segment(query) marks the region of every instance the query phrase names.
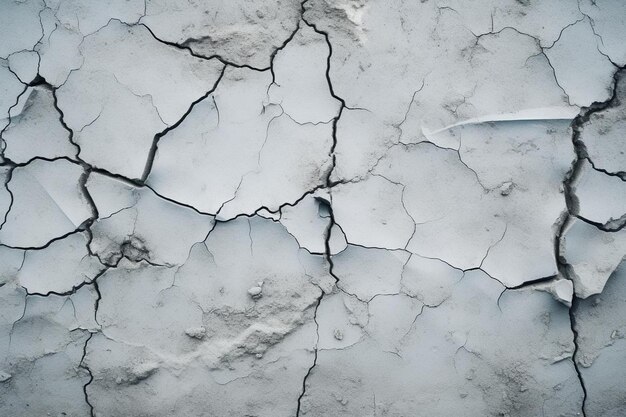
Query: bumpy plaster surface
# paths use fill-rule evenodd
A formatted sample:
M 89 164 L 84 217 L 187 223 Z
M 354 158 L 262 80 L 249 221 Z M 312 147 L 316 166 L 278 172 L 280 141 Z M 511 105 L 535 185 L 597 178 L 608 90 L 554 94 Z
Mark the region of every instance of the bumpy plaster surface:
M 561 416 L 614 417 L 626 414 L 626 344 L 626 43 L 626 3 L 616 0 L 501 1 L 423 0 L 188 1 L 170 0 L 0 0 L 0 283 L 0 415 L 7 416 L 489 416 Z

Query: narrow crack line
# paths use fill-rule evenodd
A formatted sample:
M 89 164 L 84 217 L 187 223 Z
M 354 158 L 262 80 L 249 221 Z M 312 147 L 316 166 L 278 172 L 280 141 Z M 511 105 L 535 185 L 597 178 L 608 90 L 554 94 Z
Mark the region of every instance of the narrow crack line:
M 573 335 L 573 339 L 574 349 L 572 355 L 572 362 L 581 386 L 583 393 L 583 397 L 582 401 L 581 410 L 583 417 L 586 417 L 586 413 L 585 409 L 586 401 L 588 397 L 587 389 L 581 372 L 579 366 L 577 362 L 577 355 L 579 350 L 578 339 L 578 332 L 576 326 L 576 321 L 575 310 L 577 307 L 579 299 L 574 295 L 572 300 L 572 304 L 568 309 L 570 321 L 571 330 Z
M 321 303 L 326 294 L 322 289 L 319 297 L 318 297 L 314 312 L 314 319 L 316 326 L 316 340 L 314 350 L 314 361 L 303 379 L 302 386 L 302 390 L 297 402 L 297 406 L 296 417 L 299 417 L 301 412 L 302 400 L 306 392 L 306 383 L 311 373 L 317 364 L 319 348 L 319 323 L 317 319 L 318 310 Z M 329 221 L 325 231 L 325 239 L 324 243 L 325 247 L 325 251 L 324 256 L 328 264 L 328 271 L 335 281 L 335 285 L 337 285 L 339 281 L 338 277 L 333 273 L 334 266 L 331 254 L 330 242 L 333 226 L 336 225 L 331 203 L 333 199 L 331 195 L 331 202 L 328 202 L 329 217 Z M 330 181 L 331 169 L 327 176 L 327 182 Z
M 6 148 L 6 143 L 3 138 L 4 133 L 11 125 L 12 119 L 11 114 L 11 110 L 18 105 L 22 95 L 27 91 L 28 87 L 26 84 L 23 89 L 17 96 L 14 104 L 10 106 L 7 112 L 7 123 L 5 127 L 0 131 L 0 158 L 4 164 L 5 159 L 4 152 Z M 9 194 L 10 198 L 9 205 L 5 213 L 1 224 L 0 225 L 0 230 L 3 228 L 8 218 L 9 213 L 12 208 L 14 200 L 14 196 L 8 185 L 12 177 L 13 171 L 12 167 L 7 173 L 5 180 L 3 185 Z M 20 82 L 19 77 L 16 76 Z
M 239 64 L 226 59 L 217 53 L 209 56 L 197 53 L 192 48 L 187 45 L 165 40 L 158 37 L 146 23 L 137 23 L 136 26 L 142 26 L 147 29 L 153 38 L 157 41 L 165 45 L 188 52 L 193 57 L 204 60 L 209 60 L 216 59 L 226 66 L 229 66 L 237 68 L 244 68 L 259 72 L 267 71 L 271 67 L 259 68 L 246 64 Z
M 28 302 L 29 298 L 27 294 L 25 294 L 24 297 L 24 307 L 23 307 L 21 316 L 15 321 L 12 323 L 11 328 L 9 332 L 8 344 L 7 348 L 7 352 L 10 353 L 12 348 L 12 340 L 13 334 L 15 330 L 15 326 L 22 320 L 23 320 L 26 315 L 26 313 L 28 306 Z M 8 355 L 5 357 L 8 358 Z
M 89 396 L 87 391 L 87 387 L 92 383 L 94 379 L 93 374 L 88 366 L 84 362 L 86 357 L 87 351 L 87 346 L 92 337 L 94 333 L 90 333 L 90 334 L 85 343 L 83 347 L 83 353 L 79 365 L 80 368 L 85 370 L 89 376 L 89 379 L 85 385 L 83 385 L 83 390 L 85 402 L 86 402 L 90 409 L 90 416 L 95 417 L 94 407 L 93 406 L 89 399 Z
M 236 188 L 233 193 L 233 196 L 226 200 L 222 202 L 215 215 L 217 219 L 225 206 L 229 203 L 235 199 L 242 184 L 245 177 L 245 173 L 243 176 L 241 176 L 240 180 Z M 257 211 L 261 210 L 266 207 L 264 206 L 260 207 L 262 208 L 257 209 Z M 236 218 L 242 215 L 245 215 L 240 213 L 240 214 L 235 217 Z M 234 219 L 228 219 L 228 221 L 232 220 Z M 256 214 L 256 212 L 252 214 Z
M 57 93 L 58 87 L 56 88 L 50 85 L 52 90 L 53 100 L 53 104 L 56 110 L 59 114 L 59 121 L 63 127 L 69 134 L 68 140 L 77 150 L 76 155 L 76 159 L 82 164 L 86 166 L 91 167 L 91 166 L 81 159 L 80 156 L 82 150 L 80 146 L 74 139 L 74 131 L 69 127 L 65 121 L 65 115 L 63 111 L 60 107 L 58 103 L 58 98 Z
M 206 216 L 215 216 L 216 214 L 211 213 L 202 211 L 195 207 L 189 204 L 175 200 L 161 194 L 156 191 L 150 186 L 146 184 L 138 185 L 138 188 L 145 188 L 149 190 L 153 193 L 158 197 L 162 199 L 172 203 L 176 205 L 190 209 L 194 211 L 198 214 Z
M 135 187 L 140 188 L 144 187 L 146 185 L 141 181 L 136 179 L 132 179 L 116 173 L 111 172 L 103 168 L 98 167 L 88 164 L 81 160 L 81 165 L 84 165 L 90 173 L 96 173 L 114 179 L 127 183 Z
M 78 186 L 89 207 L 91 212 L 91 216 L 73 230 L 49 240 L 44 244 L 39 246 L 31 246 L 27 247 L 19 246 L 10 246 L 0 242 L 0 247 L 5 247 L 13 249 L 30 250 L 41 250 L 46 248 L 56 241 L 62 240 L 74 234 L 84 232 L 98 219 L 99 215 L 96 205 L 86 186 L 86 183 L 90 173 L 89 169 L 81 165 L 83 170 L 78 182 Z M 11 200 L 9 208 L 5 214 L 4 220 L 0 226 L 0 230 L 3 227 L 7 220 L 9 212 L 12 207 L 14 199 L 11 191 L 8 186 L 8 180 L 5 187 L 11 195 Z M 67 157 L 60 157 L 53 160 L 66 160 L 76 165 L 76 162 Z M 13 167 L 7 177 L 10 182 L 15 167 Z M 34 159 L 49 161 L 45 158 L 38 157 Z
M 506 286 L 505 291 L 512 290 L 521 290 L 535 285 L 549 282 L 554 280 L 558 278 L 558 274 L 557 274 L 549 276 L 539 278 L 523 282 L 524 283 L 514 286 L 507 287 Z
M 27 296 L 48 297 L 52 295 L 57 296 L 70 296 L 75 294 L 79 290 L 84 287 L 89 285 L 96 284 L 96 280 L 105 274 L 112 267 L 107 265 L 103 265 L 103 269 L 96 273 L 92 278 L 86 277 L 87 279 L 77 285 L 74 285 L 71 290 L 60 292 L 51 290 L 45 293 L 35 292 L 28 292 L 28 288 L 21 286 L 26 292 Z
M 21 84 L 27 87 L 30 86 L 30 83 L 26 82 L 20 78 L 18 74 L 10 67 L 10 64 L 5 67 Z M 8 61 L 9 57 L 20 52 L 29 51 L 27 50 L 23 50 L 21 51 L 17 51 L 9 55 L 7 58 L 0 58 L 0 59 L 4 60 L 5 59 Z M 21 94 L 17 96 L 19 97 Z
M 400 135 L 401 137 L 403 132 L 402 130 L 402 126 L 406 121 L 410 112 L 416 97 L 418 93 L 419 93 L 424 89 L 426 77 L 431 73 L 429 72 L 424 77 L 421 82 L 421 85 L 417 90 L 416 89 L 412 95 L 411 99 L 408 106 L 403 118 L 398 124 L 394 125 L 399 131 L 400 129 Z
M 477 271 L 479 271 L 483 273 L 489 278 L 495 281 L 500 284 L 503 288 L 503 292 L 509 289 L 501 280 L 493 276 L 480 267 L 478 266 L 479 267 L 474 267 L 465 269 L 461 269 L 461 270 L 464 274 L 468 272 Z M 458 269 L 460 268 L 455 268 Z
M 99 306 L 102 299 L 102 295 L 97 279 L 104 275 L 104 273 L 113 268 L 115 268 L 118 266 L 114 266 L 112 267 L 107 267 L 107 269 L 100 275 L 93 280 L 94 290 L 96 291 L 97 297 L 94 304 L 94 320 L 100 327 L 102 326 L 97 317 L 98 311 Z
M 242 184 L 244 180 L 249 174 L 253 173 L 257 173 L 262 170 L 261 161 L 263 152 L 267 144 L 269 137 L 269 133 L 272 125 L 274 121 L 278 119 L 285 114 L 283 107 L 279 105 L 281 113 L 271 118 L 268 122 L 266 128 L 264 140 L 258 152 L 257 157 L 257 165 L 256 169 L 251 170 L 243 175 L 239 184 L 239 185 L 235 191 L 233 199 L 231 201 L 235 199 Z M 263 110 L 265 112 L 265 106 Z
M 535 56 L 541 55 L 545 58 L 547 63 L 550 67 L 552 71 L 554 80 L 556 84 L 563 93 L 567 99 L 567 103 L 571 106 L 575 106 L 575 103 L 572 103 L 571 99 L 569 95 L 565 89 L 561 84 L 557 76 L 556 70 L 553 65 L 549 58 L 544 49 L 540 47 L 541 48 L 541 52 Z M 528 58 L 529 60 L 532 56 Z
M 45 249 L 55 242 L 63 239 L 77 233 L 84 232 L 86 225 L 82 224 L 77 227 L 76 229 L 66 233 L 60 236 L 55 237 L 44 244 L 40 246 L 31 246 L 27 247 L 19 246 L 13 246 L 2 243 L 0 243 L 0 247 L 5 247 L 10 249 L 27 250 L 40 250 Z M 86 221 L 89 222 L 89 220 Z
M 322 289 L 317 301 L 314 312 L 314 319 L 316 326 L 316 333 L 317 335 L 314 350 L 314 360 L 312 365 L 303 379 L 301 395 L 298 397 L 296 417 L 299 417 L 301 412 L 302 400 L 306 392 L 306 384 L 310 375 L 317 364 L 319 349 L 319 323 L 317 319 L 318 310 L 321 303 L 326 294 Z M 328 205 L 329 215 L 330 220 L 325 231 L 325 257 L 329 267 L 328 271 L 335 281 L 336 286 L 339 282 L 339 278 L 333 273 L 334 265 L 331 254 L 330 241 L 335 220 L 332 208 L 332 195 L 331 200 Z M 327 179 L 329 182 L 330 174 L 330 170 Z
M 626 171 L 611 172 L 606 170 L 602 168 L 596 167 L 594 162 L 593 161 L 589 156 L 590 155 L 586 155 L 586 158 L 594 170 L 606 174 L 606 175 L 620 178 L 622 181 L 626 181 Z
M 480 178 L 477 172 L 466 163 L 462 158 L 461 152 L 462 144 L 462 139 L 463 138 L 459 137 L 459 148 L 454 148 L 442 146 L 433 142 L 430 140 L 423 140 L 419 142 L 411 143 L 399 142 L 392 145 L 388 148 L 389 150 L 394 147 L 401 146 L 407 149 L 418 146 L 425 145 L 423 144 L 429 145 L 441 150 L 446 151 L 451 151 L 455 153 L 460 163 L 467 169 L 471 171 L 477 182 L 479 186 L 480 185 L 484 192 L 488 193 L 498 188 L 499 186 L 492 188 L 487 187 L 482 183 Z M 369 171 L 370 172 L 376 169 L 378 165 L 385 155 L 384 155 L 378 159 L 376 163 Z
M 359 244 L 361 243 L 350 242 L 348 239 L 347 243 L 348 245 L 361 248 L 368 249 L 383 250 L 391 252 L 402 252 L 411 253 L 410 251 L 403 247 L 398 247 L 394 248 L 378 246 Z M 422 256 L 418 254 L 417 254 L 415 255 Z M 437 259 L 435 258 L 430 258 L 433 259 Z M 340 227 L 339 225 L 336 226 Z
M 282 106 L 282 104 L 276 103 L 269 103 L 269 105 L 274 105 L 279 106 L 282 112 L 278 117 L 283 116 L 283 115 L 290 119 L 293 122 L 300 126 L 312 126 L 327 125 L 333 122 L 334 118 L 333 116 L 330 120 L 326 120 L 315 122 L 301 122 L 297 120 L 288 113 L 286 112 Z
M 9 200 L 9 204 L 7 210 L 4 215 L 3 218 L 2 222 L 0 225 L 0 230 L 2 230 L 8 219 L 9 213 L 10 213 L 13 206 L 14 200 L 14 195 L 10 188 L 9 187 L 9 182 L 11 181 L 13 173 L 14 168 L 11 168 L 7 173 L 5 178 L 4 187 L 9 194 L 10 199 Z
M 578 7 L 579 11 L 583 17 L 572 22 L 563 27 L 560 31 L 557 37 L 552 43 L 550 46 L 548 46 L 542 47 L 543 50 L 550 49 L 554 47 L 560 40 L 565 30 L 585 20 L 585 15 L 580 11 L 580 7 Z
M 272 214 L 280 214 L 281 210 L 286 207 L 293 207 L 295 206 L 308 196 L 313 194 L 319 190 L 330 189 L 333 187 L 325 184 L 319 184 L 311 189 L 306 191 L 293 202 L 286 202 L 282 204 L 275 209 L 271 209 L 264 205 L 257 208 L 251 213 L 240 213 L 232 218 L 226 219 L 216 219 L 216 222 L 221 223 L 227 223 L 239 218 L 245 217 L 250 218 L 258 215 L 262 211 L 266 211 Z M 224 206 L 231 201 L 233 201 L 235 197 L 233 197 L 223 203 L 222 204 L 215 215 L 216 217 L 220 213 Z M 280 220 L 272 219 L 272 221 L 276 222 Z
M 567 99 L 568 104 L 571 106 L 575 106 L 566 90 L 560 83 L 555 69 L 546 52 L 546 50 L 553 48 L 560 39 L 564 31 L 568 28 L 584 20 L 584 15 L 583 17 L 569 24 L 562 28 L 556 40 L 549 46 L 542 46 L 540 39 L 536 38 L 536 37 L 518 30 L 512 27 L 506 27 L 495 33 L 499 33 L 506 28 L 511 29 L 522 35 L 527 36 L 533 39 L 539 51 L 538 53 L 530 56 L 526 59 L 526 65 L 530 59 L 539 56 L 543 56 L 550 67 L 556 84 Z M 480 37 L 491 33 L 479 35 L 477 38 L 476 45 Z
M 21 92 L 17 95 L 15 101 L 9 108 L 7 112 L 7 123 L 0 132 L 0 139 L 5 131 L 10 127 L 12 120 L 11 112 L 13 108 L 17 107 L 19 103 L 21 98 L 27 91 L 29 86 L 25 84 L 14 74 L 20 83 L 23 84 L 23 88 Z M 0 154 L 4 158 L 4 145 Z M 4 143 L 4 139 L 2 139 L 2 143 Z
M 154 136 L 152 145 L 147 158 L 145 167 L 141 178 L 133 179 L 124 176 L 90 164 L 80 158 L 81 147 L 74 139 L 74 131 L 65 123 L 65 116 L 58 103 L 57 89 L 63 85 L 56 87 L 51 85 L 42 77 L 38 74 L 34 83 L 46 86 L 52 91 L 55 108 L 59 114 L 59 121 L 69 134 L 69 142 L 77 149 L 76 160 L 66 157 L 50 158 L 36 157 L 25 163 L 18 164 L 8 161 L 0 165 L 23 166 L 37 159 L 52 161 L 59 159 L 64 159 L 81 165 L 85 171 L 98 173 L 130 184 L 136 187 L 147 187 L 158 196 L 172 203 L 192 209 L 200 214 L 214 216 L 218 214 L 203 212 L 188 204 L 161 195 L 145 183 L 151 171 L 160 138 L 180 125 L 190 113 L 196 104 L 210 96 L 216 89 L 224 75 L 227 67 L 247 68 L 258 71 L 264 71 L 271 70 L 273 75 L 273 62 L 278 52 L 285 48 L 300 28 L 300 21 L 305 19 L 299 19 L 296 27 L 284 43 L 273 51 L 270 60 L 272 65 L 266 68 L 260 69 L 245 65 L 240 65 L 224 61 L 224 66 L 212 89 L 191 104 L 188 110 L 179 121 Z M 280 206 L 278 210 L 274 211 L 264 206 L 260 207 L 251 215 L 245 215 L 249 217 L 264 209 L 272 213 L 277 213 L 283 206 L 294 206 L 308 195 L 318 190 L 336 185 L 326 181 L 326 185 L 319 185 L 312 190 L 308 191 L 292 203 L 286 203 Z M 196 54 L 188 47 L 158 39 L 147 26 L 142 23 L 137 24 L 146 27 L 158 41 L 187 51 L 198 58 L 208 58 Z M 336 130 L 336 121 L 339 115 L 326 123 L 333 123 L 333 151 L 336 144 L 335 134 Z M 327 70 L 327 78 L 332 95 L 345 106 L 345 102 L 334 95 Z M 323 34 L 330 48 L 328 35 L 320 32 L 315 29 L 318 33 Z M 131 26 L 135 25 L 119 21 L 124 25 Z M 7 212 L 2 225 L 6 222 Z M 330 65 L 330 53 L 327 61 Z M 331 172 L 334 167 L 334 157 Z M 93 202 L 89 195 L 89 199 L 92 204 Z M 304 6 L 301 11 L 304 13 Z M 9 177 L 6 182 L 8 185 Z
M 145 183 L 151 171 L 158 148 L 158 144 L 161 138 L 167 134 L 167 133 L 176 128 L 182 123 L 193 110 L 196 105 L 204 100 L 214 92 L 223 78 L 228 65 L 224 65 L 217 79 L 210 90 L 193 102 L 191 104 L 185 113 L 177 122 L 156 134 L 148 154 L 146 164 L 140 180 L 141 183 Z
M 508 230 L 508 223 L 505 223 L 505 226 L 501 237 L 495 242 L 489 246 L 487 250 L 478 267 L 478 269 L 483 270 L 483 265 L 485 261 L 488 257 L 492 249 L 496 247 L 498 244 L 502 242 Z
M 168 123 L 166 123 L 160 113 L 158 108 L 155 104 L 153 95 L 150 93 L 141 94 L 133 90 L 133 85 L 128 85 L 120 80 L 114 72 L 110 73 L 117 84 L 129 92 L 137 98 L 143 99 L 147 98 L 149 101 L 151 106 L 159 120 L 163 125 L 168 126 Z M 101 108 L 100 112 L 96 118 L 90 122 L 82 126 L 78 131 L 81 132 L 87 127 L 96 121 L 100 116 L 104 108 Z
M 159 197 L 175 204 L 183 206 L 192 209 L 198 213 L 204 215 L 213 215 L 215 214 L 203 212 L 192 206 L 161 195 L 145 183 L 152 167 L 159 141 L 161 137 L 171 130 L 179 126 L 190 113 L 195 105 L 203 100 L 213 93 L 224 75 L 226 69 L 226 65 L 222 70 L 218 78 L 212 88 L 203 96 L 191 104 L 188 110 L 178 122 L 156 135 L 148 155 L 142 179 L 132 179 L 124 176 L 90 164 L 80 158 L 81 148 L 79 144 L 75 142 L 73 130 L 67 125 L 64 119 L 65 115 L 58 105 L 58 100 L 56 92 L 59 89 L 50 85 L 43 79 L 43 83 L 51 88 L 53 95 L 55 108 L 59 114 L 59 120 L 63 127 L 69 132 L 69 142 L 77 148 L 76 161 L 66 157 L 55 158 L 58 159 L 65 159 L 71 162 L 78 163 L 90 174 L 93 172 L 127 183 L 135 187 L 140 188 L 146 187 Z M 85 187 L 84 190 L 90 202 L 94 203 Z M 32 159 L 45 159 L 46 158 L 37 157 Z M 95 210 L 95 203 L 93 207 Z
M 173 42 L 164 40 L 158 37 L 146 23 L 138 22 L 136 25 L 142 26 L 146 28 L 154 39 L 161 43 L 187 52 L 192 56 L 200 59 L 207 60 L 216 59 L 226 66 L 229 66 L 237 68 L 243 68 L 259 72 L 270 70 L 272 77 L 272 82 L 270 85 L 274 84 L 275 76 L 274 78 L 273 63 L 275 58 L 279 51 L 285 48 L 288 43 L 292 40 L 300 28 L 300 20 L 302 20 L 304 9 L 303 5 L 306 0 L 301 5 L 301 14 L 296 23 L 296 27 L 283 42 L 283 43 L 274 49 L 270 55 L 270 64 L 266 67 L 259 68 L 248 64 L 242 64 L 231 61 L 218 54 L 214 54 L 209 56 L 197 53 L 187 44 L 196 39 L 190 38 L 182 43 Z
M 317 364 L 318 356 L 319 348 L 318 350 L 319 338 L 319 323 L 317 320 L 317 312 L 322 300 L 324 296 L 324 291 L 321 289 L 321 293 L 317 300 L 317 302 L 315 306 L 314 319 L 316 326 L 316 340 L 314 348 L 314 358 L 313 363 L 305 375 L 302 381 L 302 389 L 297 401 L 296 417 L 300 416 L 302 404 L 302 400 L 306 392 L 306 387 L 307 381 L 313 370 Z
M 4 161 L 0 163 L 0 166 L 4 166 L 12 168 L 19 168 L 24 167 L 28 165 L 33 162 L 37 161 L 54 162 L 62 160 L 76 164 L 80 164 L 80 162 L 67 156 L 46 157 L 44 156 L 35 156 L 24 162 L 16 162 L 11 159 L 7 157 L 4 157 Z
M 292 32 L 278 48 L 273 51 L 270 57 L 270 62 L 269 69 L 272 76 L 272 81 L 268 87 L 267 92 L 268 94 L 271 87 L 275 82 L 274 61 L 278 53 L 284 49 L 293 39 L 297 33 L 300 29 L 300 22 L 304 20 L 304 3 L 308 0 L 304 0 L 301 5 L 301 9 L 299 19 L 297 20 L 296 27 Z
M 573 120 L 571 125 L 572 131 L 572 141 L 575 153 L 575 158 L 571 168 L 563 182 L 566 207 L 567 211 L 560 226 L 558 237 L 562 234 L 566 221 L 570 217 L 574 217 L 578 216 L 578 202 L 575 191 L 575 182 L 579 178 L 582 167 L 585 161 L 588 161 L 595 170 L 593 163 L 590 159 L 584 142 L 580 138 L 585 124 L 589 121 L 592 114 L 602 111 L 613 106 L 617 100 L 617 85 L 620 74 L 618 70 L 614 75 L 613 88 L 612 95 L 607 101 L 594 103 L 590 106 L 582 109 L 579 115 Z M 623 71 L 624 67 L 619 70 Z
M 95 410 L 93 405 L 90 401 L 88 392 L 87 391 L 89 385 L 93 382 L 94 378 L 92 371 L 85 363 L 87 352 L 88 343 L 96 332 L 101 331 L 101 325 L 98 321 L 98 310 L 102 296 L 97 280 L 111 269 L 117 267 L 117 265 L 113 266 L 105 266 L 105 268 L 101 271 L 87 284 L 93 286 L 97 296 L 94 302 L 94 320 L 99 328 L 95 332 L 91 332 L 83 347 L 83 354 L 79 363 L 79 367 L 83 369 L 88 373 L 89 379 L 83 387 L 84 398 L 90 409 L 90 417 L 95 417 Z M 87 247 L 90 252 L 89 242 L 88 241 Z
M 536 42 L 541 48 L 540 40 L 536 37 L 528 33 L 526 33 L 512 26 L 504 26 L 496 31 L 494 31 L 492 26 L 491 31 L 477 34 L 473 33 L 470 29 L 470 31 L 475 38 L 476 38 L 475 45 L 477 45 L 481 38 L 488 36 L 498 35 L 507 30 L 511 30 L 522 36 L 530 38 Z
M 577 4 L 579 12 L 585 17 L 589 20 L 590 26 L 595 37 L 599 39 L 601 45 L 596 44 L 596 48 L 598 52 L 609 60 L 615 67 L 619 68 L 620 66 L 612 60 L 612 59 L 608 54 L 604 52 L 600 49 L 600 45 L 606 48 L 603 37 L 597 32 L 595 20 L 589 15 L 583 12 L 580 4 L 580 0 L 577 0 Z M 592 0 L 592 4 L 597 7 L 594 0 Z
M 626 227 L 626 213 L 617 219 L 612 219 L 606 223 L 601 223 L 590 220 L 576 213 L 573 217 L 574 217 L 603 231 L 609 233 L 615 233 L 620 231 Z

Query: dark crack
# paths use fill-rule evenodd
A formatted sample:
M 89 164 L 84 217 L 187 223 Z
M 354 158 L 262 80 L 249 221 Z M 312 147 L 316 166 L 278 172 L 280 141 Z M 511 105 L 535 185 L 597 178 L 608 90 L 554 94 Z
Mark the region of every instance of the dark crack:
M 578 332 L 576 327 L 576 323 L 575 310 L 579 300 L 574 294 L 571 307 L 567 310 L 569 310 L 570 323 L 571 329 L 573 336 L 573 340 L 574 350 L 572 354 L 572 361 L 583 392 L 583 397 L 582 401 L 581 410 L 583 417 L 586 417 L 585 406 L 588 395 L 585 383 L 577 361 L 577 355 L 579 350 L 578 339 Z
M 555 256 L 560 274 L 573 282 L 570 272 L 571 268 L 561 251 L 560 243 L 568 223 L 571 219 L 576 218 L 583 220 L 578 214 L 578 202 L 575 193 L 575 181 L 579 176 L 583 165 L 588 156 L 585 145 L 580 136 L 585 124 L 589 121 L 592 114 L 602 111 L 612 106 L 617 99 L 617 85 L 620 75 L 620 70 L 614 74 L 614 79 L 612 95 L 607 101 L 594 103 L 587 108 L 583 108 L 580 113 L 572 122 L 572 141 L 576 157 L 570 170 L 563 182 L 566 207 L 566 211 L 557 226 L 557 233 L 554 244 Z M 574 351 L 572 357 L 572 362 L 578 377 L 583 393 L 581 412 L 586 417 L 585 410 L 587 391 L 583 377 L 576 359 L 579 350 L 578 341 L 578 333 L 576 326 L 575 310 L 579 300 L 574 293 L 572 304 L 569 311 L 571 330 L 573 334 Z
M 331 167 L 328 171 L 325 181 L 325 187 L 332 191 L 333 184 L 331 178 L 333 171 L 336 166 L 336 159 L 335 150 L 337 143 L 337 125 L 340 118 L 346 105 L 345 100 L 335 94 L 330 76 L 331 59 L 333 52 L 332 45 L 329 38 L 329 34 L 319 29 L 313 24 L 307 21 L 304 15 L 306 10 L 305 3 L 309 0 L 304 0 L 301 4 L 302 21 L 317 33 L 324 36 L 326 42 L 329 50 L 325 75 L 331 96 L 340 102 L 341 106 L 337 114 L 332 121 L 332 134 L 333 142 L 329 153 L 332 161 Z M 333 273 L 334 266 L 331 253 L 330 241 L 333 227 L 335 224 L 335 219 L 332 207 L 332 194 L 330 194 L 330 201 L 320 201 L 320 204 L 325 204 L 329 215 L 329 220 L 325 234 L 325 256 L 329 269 L 329 273 L 334 279 L 336 285 L 340 279 Z M 296 417 L 300 416 L 302 401 L 306 393 L 307 385 L 307 381 L 317 364 L 318 356 L 319 330 L 319 323 L 317 319 L 318 308 L 326 294 L 323 290 L 317 300 L 314 315 L 314 320 L 316 324 L 317 338 L 314 353 L 314 361 L 304 377 L 302 383 L 302 390 L 297 403 Z
M 215 90 L 217 88 L 225 73 L 227 66 L 225 65 L 222 69 L 217 79 L 210 90 L 193 102 L 191 104 L 183 116 L 174 124 L 168 127 L 155 135 L 154 139 L 148 154 L 146 164 L 140 182 L 144 184 L 150 174 L 158 148 L 158 144 L 161 138 L 172 130 L 177 128 L 187 117 L 193 110 L 196 105 L 210 96 Z

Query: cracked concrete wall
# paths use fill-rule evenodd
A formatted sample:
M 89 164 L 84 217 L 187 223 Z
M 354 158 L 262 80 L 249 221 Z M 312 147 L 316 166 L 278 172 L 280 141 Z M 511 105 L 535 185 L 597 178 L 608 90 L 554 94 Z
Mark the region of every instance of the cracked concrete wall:
M 626 2 L 615 0 L 268 0 L 264 1 L 104 0 L 0 0 L 0 347 L 0 416 L 470 416 L 617 417 L 626 413 Z

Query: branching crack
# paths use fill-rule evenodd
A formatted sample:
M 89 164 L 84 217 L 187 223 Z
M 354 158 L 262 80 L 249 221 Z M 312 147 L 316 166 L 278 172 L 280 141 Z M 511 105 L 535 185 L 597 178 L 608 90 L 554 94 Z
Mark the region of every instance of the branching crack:
M 326 229 L 325 236 L 325 257 L 327 261 L 329 269 L 329 273 L 334 279 L 336 285 L 339 281 L 338 277 L 333 273 L 334 266 L 332 258 L 330 245 L 332 231 L 335 224 L 335 219 L 332 207 L 332 196 L 331 192 L 333 185 L 331 178 L 333 171 L 336 166 L 336 159 L 335 150 L 337 143 L 337 125 L 340 118 L 346 105 L 345 100 L 335 94 L 330 76 L 330 68 L 333 51 L 332 45 L 329 38 L 329 34 L 319 29 L 313 24 L 307 21 L 305 17 L 305 3 L 309 0 L 304 0 L 301 4 L 301 11 L 302 21 L 316 32 L 324 37 L 329 49 L 329 53 L 327 57 L 326 77 L 331 96 L 340 102 L 341 106 L 337 114 L 332 121 L 332 134 L 333 142 L 329 153 L 332 161 L 331 168 L 328 170 L 326 178 L 326 187 L 329 191 L 330 200 L 328 203 L 329 222 Z M 317 320 L 317 311 L 325 295 L 325 291 L 322 291 L 317 301 L 314 314 L 314 320 L 316 324 L 317 338 L 314 353 L 314 360 L 312 365 L 303 379 L 301 395 L 298 398 L 296 416 L 299 417 L 302 405 L 302 400 L 306 393 L 307 381 L 313 370 L 317 364 L 318 356 L 319 330 L 319 323 Z
M 89 399 L 89 394 L 88 396 L 87 388 L 92 382 L 94 378 L 92 373 L 89 367 L 84 363 L 87 351 L 87 347 L 88 343 L 92 338 L 94 333 L 90 333 L 90 334 L 85 343 L 83 347 L 83 354 L 80 361 L 79 366 L 80 368 L 85 370 L 89 376 L 89 380 L 87 382 L 83 387 L 83 391 L 85 400 L 90 409 L 90 416 L 95 417 L 94 408 Z
M 554 244 L 555 257 L 559 271 L 563 276 L 573 282 L 570 272 L 570 268 L 564 256 L 560 253 L 561 249 L 560 243 L 569 220 L 573 218 L 581 218 L 578 214 L 578 203 L 575 195 L 574 184 L 580 173 L 584 163 L 588 156 L 584 142 L 579 138 L 585 124 L 589 121 L 592 114 L 599 112 L 612 106 L 617 99 L 617 85 L 621 71 L 617 71 L 614 76 L 613 92 L 610 98 L 604 102 L 597 102 L 586 108 L 582 109 L 580 113 L 572 122 L 572 142 L 576 156 L 571 169 L 564 180 L 563 185 L 567 212 L 562 217 L 557 228 L 557 233 Z M 579 300 L 574 293 L 571 307 L 569 307 L 570 324 L 573 337 L 574 351 L 572 357 L 572 362 L 577 374 L 583 393 L 581 412 L 585 416 L 585 407 L 587 396 L 587 391 L 583 377 L 578 365 L 576 357 L 579 350 L 575 311 Z
M 141 178 L 141 182 L 144 184 L 150 174 L 154 161 L 158 147 L 158 141 L 170 131 L 178 127 L 187 117 L 192 111 L 196 105 L 211 95 L 216 89 L 224 75 L 227 67 L 224 66 L 219 75 L 212 88 L 199 98 L 193 102 L 191 104 L 183 116 L 174 124 L 168 127 L 161 132 L 155 135 L 153 142 L 149 151 L 144 171 Z

